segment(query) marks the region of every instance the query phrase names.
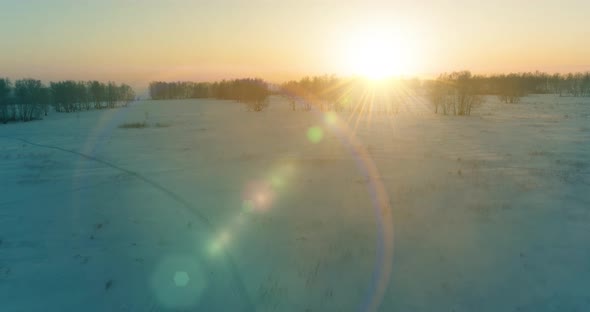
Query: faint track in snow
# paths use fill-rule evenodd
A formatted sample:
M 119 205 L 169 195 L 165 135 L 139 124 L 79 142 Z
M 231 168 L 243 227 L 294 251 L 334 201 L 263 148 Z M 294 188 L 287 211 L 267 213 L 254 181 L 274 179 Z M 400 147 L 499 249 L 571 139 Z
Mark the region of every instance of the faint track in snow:
M 20 141 L 27 144 L 38 147 L 56 150 L 63 152 L 77 155 L 85 159 L 93 161 L 102 164 L 111 168 L 128 174 L 146 183 L 162 192 L 180 204 L 190 213 L 194 213 L 205 226 L 207 231 L 211 233 L 214 231 L 213 225 L 209 219 L 203 213 L 191 206 L 191 204 L 180 196 L 156 182 L 151 180 L 136 172 L 119 166 L 115 164 L 90 155 L 85 154 L 80 152 L 63 148 L 58 146 L 35 143 L 25 139 L 5 136 L 0 136 L 0 138 L 10 139 Z M 226 260 L 230 269 L 231 275 L 247 305 L 246 311 L 255 311 L 255 307 L 248 294 L 244 283 L 231 256 L 226 252 L 224 250 L 224 257 Z

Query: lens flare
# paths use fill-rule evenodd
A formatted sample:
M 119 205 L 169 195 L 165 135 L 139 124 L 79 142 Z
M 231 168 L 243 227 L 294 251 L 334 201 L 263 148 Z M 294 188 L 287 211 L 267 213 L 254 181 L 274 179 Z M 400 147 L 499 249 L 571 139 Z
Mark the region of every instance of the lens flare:
M 210 255 L 218 255 L 221 251 L 223 248 L 223 247 L 221 243 L 217 241 L 214 241 L 210 243 L 209 250 L 208 250 Z
M 333 126 L 337 124 L 338 119 L 337 115 L 333 112 L 328 112 L 324 114 L 324 120 L 327 125 Z
M 175 273 L 173 279 L 176 286 L 179 287 L 184 287 L 189 283 L 190 279 L 190 278 L 187 272 L 183 271 L 178 271 L 176 272 Z
M 367 187 L 373 203 L 374 215 L 377 228 L 377 238 L 376 243 L 377 247 L 375 268 L 372 274 L 371 280 L 363 301 L 359 309 L 361 311 L 377 311 L 381 303 L 389 284 L 392 269 L 394 242 L 393 220 L 391 207 L 388 194 L 385 188 L 377 167 L 372 158 L 364 146 L 355 135 L 355 131 L 351 129 L 344 123 L 338 123 L 335 127 L 331 127 L 334 133 L 349 150 L 356 160 L 357 166 L 365 177 L 369 182 Z
M 284 184 L 284 180 L 280 175 L 276 174 L 270 177 L 270 183 L 274 189 L 276 189 L 281 188 Z
M 315 144 L 320 142 L 323 138 L 324 135 L 323 132 L 322 128 L 315 126 L 314 127 L 310 127 L 307 132 L 307 137 L 309 141 Z
M 248 203 L 247 206 L 256 212 L 260 212 L 269 210 L 272 205 L 274 197 L 274 192 L 272 186 L 272 184 L 266 181 L 252 181 L 246 185 L 245 189 L 242 195 L 243 199 L 243 203 Z
M 229 243 L 231 238 L 231 233 L 227 230 L 222 230 L 218 235 L 218 236 L 213 239 L 209 246 L 209 252 L 211 255 L 215 255 L 219 254 L 222 250 L 226 248 Z
M 168 309 L 173 309 L 190 310 L 198 307 L 201 296 L 207 287 L 207 281 L 204 270 L 201 264 L 194 255 L 188 255 L 184 256 L 169 256 L 163 259 L 157 267 L 151 279 L 151 284 L 155 297 L 162 306 Z

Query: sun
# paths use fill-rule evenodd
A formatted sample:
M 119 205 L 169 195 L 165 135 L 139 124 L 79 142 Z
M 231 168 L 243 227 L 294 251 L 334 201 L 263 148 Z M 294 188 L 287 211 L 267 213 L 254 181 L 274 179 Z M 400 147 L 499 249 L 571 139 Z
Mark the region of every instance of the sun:
M 380 30 L 366 30 L 364 31 L 350 34 L 345 51 L 347 55 L 345 60 L 348 71 L 355 75 L 359 75 L 374 80 L 380 80 L 386 78 L 410 73 L 411 56 L 409 42 L 397 34 Z

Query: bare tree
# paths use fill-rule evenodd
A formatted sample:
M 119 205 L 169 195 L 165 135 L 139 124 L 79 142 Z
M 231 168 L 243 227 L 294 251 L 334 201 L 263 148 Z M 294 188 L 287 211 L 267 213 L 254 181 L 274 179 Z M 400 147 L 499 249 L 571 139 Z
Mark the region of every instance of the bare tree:
M 7 78 L 0 78 L 0 122 L 7 123 L 9 119 L 9 111 L 10 101 L 9 97 L 11 92 L 11 81 Z
M 29 121 L 40 117 L 42 110 L 43 95 L 42 92 L 43 86 L 40 80 L 30 79 L 24 79 L 15 81 L 15 92 L 19 117 L 23 121 Z

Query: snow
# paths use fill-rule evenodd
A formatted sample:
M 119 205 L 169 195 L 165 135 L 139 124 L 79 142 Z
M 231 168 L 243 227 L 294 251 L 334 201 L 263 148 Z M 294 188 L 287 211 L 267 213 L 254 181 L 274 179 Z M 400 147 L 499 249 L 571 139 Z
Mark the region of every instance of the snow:
M 492 96 L 470 117 L 441 116 L 430 113 L 420 100 L 406 106 L 399 115 L 358 116 L 347 113 L 291 112 L 287 101 L 273 96 L 269 110 L 256 114 L 233 102 L 210 100 L 141 101 L 126 108 L 70 114 L 52 114 L 43 121 L 0 125 L 0 311 L 354 311 L 370 305 L 371 299 L 380 302 L 379 311 L 584 311 L 590 304 L 590 191 L 590 100 L 549 95 L 530 95 L 517 104 L 501 104 Z M 151 127 L 139 129 L 120 129 L 122 123 L 146 121 Z

